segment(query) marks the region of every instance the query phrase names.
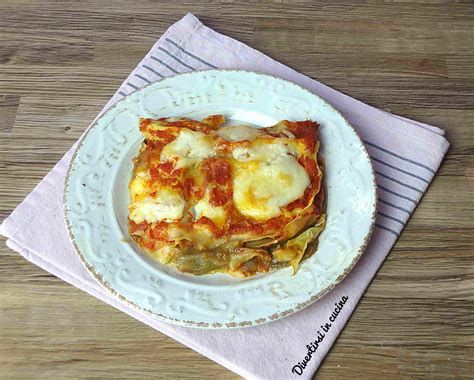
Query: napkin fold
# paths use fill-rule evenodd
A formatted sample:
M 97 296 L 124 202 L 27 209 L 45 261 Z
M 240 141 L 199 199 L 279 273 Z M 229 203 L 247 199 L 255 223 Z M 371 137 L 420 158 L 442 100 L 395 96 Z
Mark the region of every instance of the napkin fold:
M 433 178 L 449 146 L 441 129 L 393 115 L 365 104 L 328 87 L 297 72 L 240 42 L 218 33 L 204 25 L 193 14 L 188 14 L 167 30 L 123 83 L 101 112 L 105 112 L 116 101 L 146 84 L 178 73 L 213 68 L 229 68 L 250 70 L 267 73 L 296 83 L 321 96 L 338 109 L 356 129 L 364 141 L 373 161 L 379 193 L 378 213 L 375 230 L 366 251 L 352 272 L 334 289 L 318 302 L 291 316 L 265 325 L 233 330 L 203 330 L 176 326 L 156 320 L 130 307 L 108 293 L 89 275 L 76 255 L 67 233 L 64 221 L 62 199 L 64 179 L 75 145 L 66 154 L 25 200 L 3 221 L 0 232 L 8 238 L 7 245 L 36 265 L 199 352 L 235 372 L 247 378 L 311 378 L 349 318 L 366 288 L 389 252 Z

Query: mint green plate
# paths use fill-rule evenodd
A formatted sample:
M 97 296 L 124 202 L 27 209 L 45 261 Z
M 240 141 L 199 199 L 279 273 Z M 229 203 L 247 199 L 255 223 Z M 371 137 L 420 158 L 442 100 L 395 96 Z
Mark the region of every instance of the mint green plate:
M 81 260 L 92 275 L 110 292 L 125 302 L 161 320 L 180 325 L 205 328 L 231 328 L 257 325 L 287 316 L 316 301 L 343 279 L 361 256 L 374 226 L 376 207 L 376 188 L 374 174 L 367 151 L 351 125 L 331 106 L 319 97 L 290 82 L 263 74 L 233 70 L 210 70 L 182 74 L 153 83 L 123 98 L 98 119 L 83 136 L 70 164 L 64 193 L 65 215 L 70 237 Z M 292 276 L 290 267 L 247 279 L 238 279 L 222 274 L 195 276 L 180 273 L 174 268 L 156 263 L 130 241 L 127 231 L 127 221 L 129 196 L 128 185 L 132 169 L 132 157 L 136 156 L 142 140 L 138 127 L 139 117 L 175 117 L 204 118 L 210 114 L 223 114 L 230 124 L 246 123 L 259 127 L 269 126 L 283 119 L 295 121 L 309 119 L 320 122 L 321 152 L 324 158 L 327 193 L 327 226 L 321 234 L 317 253 L 302 263 L 296 275 Z

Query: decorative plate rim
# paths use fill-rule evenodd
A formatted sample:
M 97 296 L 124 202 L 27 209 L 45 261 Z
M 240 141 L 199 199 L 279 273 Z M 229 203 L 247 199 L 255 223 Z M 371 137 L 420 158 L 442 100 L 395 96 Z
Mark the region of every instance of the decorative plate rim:
M 108 293 L 130 306 L 137 311 L 142 312 L 157 320 L 180 326 L 205 329 L 229 329 L 256 326 L 272 322 L 293 314 L 319 300 L 337 286 L 353 269 L 366 249 L 375 228 L 378 200 L 378 192 L 373 164 L 369 154 L 361 138 L 355 129 L 345 116 L 321 96 L 312 92 L 300 85 L 280 77 L 265 73 L 250 70 L 234 69 L 204 69 L 177 74 L 159 79 L 134 90 L 116 102 L 95 119 L 79 139 L 76 147 L 69 163 L 64 181 L 63 198 L 63 214 L 69 238 L 78 257 L 86 269 L 91 275 Z M 371 189 L 374 195 L 374 203 L 370 205 L 373 210 L 370 220 L 370 226 L 352 261 L 333 282 L 318 292 L 309 296 L 307 300 L 297 304 L 292 308 L 275 313 L 264 320 L 258 319 L 254 321 L 232 322 L 221 324 L 180 320 L 149 310 L 130 300 L 118 292 L 104 280 L 101 274 L 96 272 L 93 266 L 89 264 L 78 245 L 75 239 L 68 213 L 67 204 L 70 177 L 79 152 L 90 132 L 98 125 L 100 120 L 111 111 L 134 94 L 165 80 L 179 76 L 187 76 L 203 72 L 239 72 L 267 77 L 287 83 L 312 96 L 318 98 L 336 114 L 341 117 L 354 134 L 362 149 L 362 153 L 368 160 L 372 177 Z

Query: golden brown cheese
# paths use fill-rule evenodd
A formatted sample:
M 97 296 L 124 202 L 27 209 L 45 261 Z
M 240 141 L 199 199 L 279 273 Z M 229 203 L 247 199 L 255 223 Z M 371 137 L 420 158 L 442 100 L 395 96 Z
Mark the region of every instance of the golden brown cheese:
M 321 188 L 322 172 L 317 159 L 319 144 L 317 137 L 319 125 L 311 121 L 291 122 L 284 120 L 271 127 L 258 129 L 246 125 L 225 127 L 222 115 L 212 115 L 200 122 L 188 119 L 140 119 L 140 128 L 145 140 L 135 161 L 135 167 L 130 183 L 129 230 L 136 243 L 164 264 L 175 264 L 180 271 L 198 274 L 225 272 L 237 276 L 247 276 L 292 264 L 295 272 L 304 255 L 309 255 L 308 245 L 315 240 L 324 226 L 323 202 L 324 194 Z

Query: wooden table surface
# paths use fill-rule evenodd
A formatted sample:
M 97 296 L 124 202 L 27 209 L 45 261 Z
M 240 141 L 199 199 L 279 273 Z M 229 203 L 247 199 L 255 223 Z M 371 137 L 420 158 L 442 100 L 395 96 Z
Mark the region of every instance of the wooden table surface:
M 188 2 L 177 5 L 166 2 L 85 2 L 45 3 L 2 0 L 0 10 L 0 220 L 6 217 L 63 155 L 165 29 L 189 10 L 215 30 L 240 40 L 307 75 L 379 108 L 443 128 L 452 145 L 439 173 L 316 376 L 322 378 L 376 377 L 401 378 L 460 378 L 474 373 L 474 2 L 456 3 L 435 0 L 433 5 L 412 3 L 363 4 L 359 2 L 316 3 L 292 2 L 241 4 L 237 2 Z M 0 261 L 0 377 L 29 378 L 74 377 L 206 377 L 233 378 L 238 376 L 158 332 L 35 267 L 6 247 L 2 238 Z

